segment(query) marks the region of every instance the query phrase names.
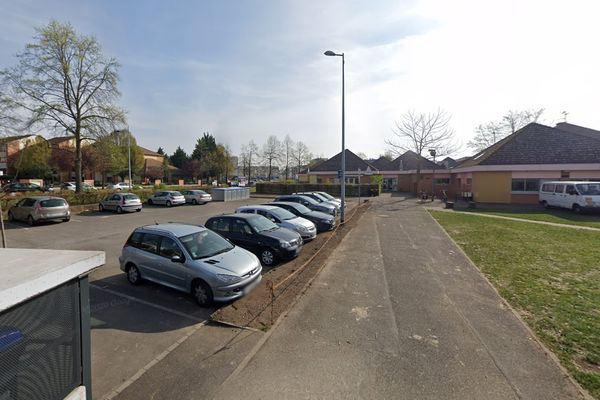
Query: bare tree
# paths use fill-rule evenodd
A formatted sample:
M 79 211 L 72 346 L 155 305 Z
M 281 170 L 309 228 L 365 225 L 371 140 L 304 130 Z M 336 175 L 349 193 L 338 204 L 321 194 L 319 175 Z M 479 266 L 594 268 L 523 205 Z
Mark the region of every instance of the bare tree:
M 455 134 L 449 125 L 451 117 L 445 112 L 439 109 L 435 112 L 431 113 L 418 113 L 414 111 L 410 111 L 404 114 L 400 122 L 396 121 L 393 131 L 394 137 L 385 141 L 390 146 L 390 150 L 399 155 L 407 151 L 412 151 L 421 157 L 417 157 L 417 183 L 421 178 L 421 171 L 423 151 L 435 149 L 437 156 L 441 156 L 448 155 L 457 151 L 458 147 L 455 141 Z
M 297 170 L 296 173 L 299 173 L 303 166 L 308 164 L 311 160 L 312 156 L 308 148 L 302 141 L 298 141 L 294 149 L 293 157 L 295 162 L 297 166 Z
M 280 140 L 276 136 L 272 135 L 267 138 L 262 150 L 261 155 L 264 161 L 268 166 L 268 181 L 271 181 L 272 172 L 272 168 L 274 164 L 280 162 L 283 155 L 283 146 Z
M 283 148 L 285 167 L 285 180 L 288 180 L 290 175 L 290 163 L 293 159 L 294 148 L 295 146 L 294 142 L 288 134 L 284 138 L 283 144 Z
M 493 121 L 477 126 L 474 139 L 468 142 L 468 147 L 472 148 L 479 152 L 487 148 L 530 123 L 539 121 L 541 116 L 545 110 L 544 108 L 518 111 L 509 110 L 499 122 Z
M 258 147 L 253 140 L 250 140 L 248 144 L 242 146 L 242 159 L 247 162 L 247 167 L 248 181 L 250 181 L 251 177 L 252 159 L 258 157 Z
M 75 154 L 76 190 L 81 192 L 82 172 L 82 155 L 81 146 L 83 140 L 98 137 L 113 131 L 125 123 L 125 112 L 114 104 L 120 94 L 117 88 L 119 65 L 115 59 L 103 57 L 99 43 L 94 37 L 77 34 L 72 26 L 52 20 L 46 27 L 37 29 L 37 34 L 33 43 L 28 44 L 23 52 L 17 55 L 19 61 L 16 66 L 0 71 L 1 87 L 0 109 L 11 110 L 11 117 L 19 120 L 19 129 L 27 131 L 37 128 L 46 128 L 57 134 L 72 134 L 75 139 Z

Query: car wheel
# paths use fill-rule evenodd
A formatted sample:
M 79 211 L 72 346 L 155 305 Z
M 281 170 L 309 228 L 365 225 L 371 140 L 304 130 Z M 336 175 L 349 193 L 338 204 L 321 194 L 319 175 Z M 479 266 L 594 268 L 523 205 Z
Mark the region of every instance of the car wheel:
M 130 284 L 135 285 L 137 285 L 141 283 L 141 276 L 139 270 L 136 266 L 132 264 L 127 269 L 127 278 Z
M 100 212 L 104 212 L 105 210 L 103 205 L 101 204 L 100 203 L 98 207 L 99 211 Z
M 192 290 L 192 294 L 199 306 L 205 307 L 211 305 L 213 301 L 213 294 L 211 288 L 203 281 L 199 280 L 194 283 Z
M 117 206 L 116 212 L 119 214 L 123 213 L 123 209 L 119 206 Z
M 196 199 L 192 199 L 191 203 L 193 204 L 191 205 L 197 205 L 198 203 Z
M 27 218 L 27 222 L 30 226 L 34 226 L 35 224 L 35 222 L 32 216 L 30 214 Z
M 572 211 L 578 214 L 582 213 L 582 208 L 577 204 L 573 204 L 572 209 Z
M 265 248 L 261 250 L 260 255 L 260 259 L 263 265 L 266 266 L 271 266 L 275 264 L 276 262 L 276 258 L 275 254 L 272 249 L 266 248 Z
M 166 201 L 166 206 L 169 207 L 173 206 L 172 205 L 171 201 L 169 200 Z
M 152 199 L 148 199 L 148 203 L 149 205 L 153 205 L 153 203 Z
M 548 203 L 547 204 L 547 200 L 546 202 L 545 200 L 541 202 L 541 204 L 545 209 L 549 209 L 550 207 Z
M 70 216 L 65 218 L 64 217 L 63 222 L 69 222 L 70 220 Z
M 14 221 L 14 217 L 12 213 L 12 212 L 9 211 L 8 214 L 8 220 L 9 222 L 13 222 Z
M 141 212 L 142 209 L 140 208 L 135 210 L 137 211 L 135 212 Z

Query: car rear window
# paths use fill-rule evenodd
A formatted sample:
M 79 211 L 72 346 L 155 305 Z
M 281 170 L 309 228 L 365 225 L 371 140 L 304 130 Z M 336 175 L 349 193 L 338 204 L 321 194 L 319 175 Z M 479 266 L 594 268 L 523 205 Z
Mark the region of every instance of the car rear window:
M 40 206 L 44 208 L 53 207 L 61 207 L 66 206 L 66 204 L 65 200 L 61 199 L 49 199 L 47 200 L 43 200 L 40 202 Z
M 123 196 L 125 200 L 139 200 L 138 196 L 131 194 L 129 195 L 125 195 Z

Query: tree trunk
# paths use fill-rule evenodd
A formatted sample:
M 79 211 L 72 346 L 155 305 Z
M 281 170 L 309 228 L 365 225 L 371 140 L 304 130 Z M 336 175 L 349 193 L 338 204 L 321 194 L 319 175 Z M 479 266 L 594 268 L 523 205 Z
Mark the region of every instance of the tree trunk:
M 269 183 L 271 180 L 272 166 L 272 162 L 270 159 L 269 161 L 268 178 Z
M 82 157 L 81 142 L 81 138 L 76 134 L 75 141 L 76 150 L 75 161 L 76 184 L 76 193 L 80 193 L 82 188 L 81 189 L 82 175 Z

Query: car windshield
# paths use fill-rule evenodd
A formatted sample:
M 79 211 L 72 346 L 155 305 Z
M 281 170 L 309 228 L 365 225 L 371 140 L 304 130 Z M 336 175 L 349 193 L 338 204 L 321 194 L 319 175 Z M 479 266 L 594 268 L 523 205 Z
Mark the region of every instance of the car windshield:
M 305 206 L 301 204 L 297 203 L 296 202 L 294 207 L 299 213 L 304 214 L 310 213 L 313 210 L 311 210 Z
M 600 183 L 594 182 L 595 183 L 578 184 L 576 185 L 577 189 L 581 195 L 600 195 Z
M 310 193 L 306 194 L 302 194 L 302 196 L 307 197 L 318 203 L 324 202 L 323 201 L 323 199 L 321 197 L 314 193 Z
M 295 215 L 289 211 L 278 207 L 271 209 L 270 212 L 277 217 L 282 220 L 290 220 L 296 218 L 296 215 Z
M 335 198 L 327 193 L 323 192 L 319 192 L 318 194 L 325 198 L 329 200 L 334 200 Z
M 179 239 L 187 251 L 194 260 L 210 257 L 222 253 L 232 250 L 234 247 L 231 243 L 219 235 L 207 229 L 202 231 L 181 237 Z
M 307 196 L 302 195 L 302 196 L 298 197 L 302 199 L 302 200 L 306 200 L 309 204 L 314 205 L 318 204 L 320 202 L 318 202 L 312 198 Z
M 323 194 L 317 193 L 312 194 L 322 201 L 328 201 L 329 199 L 322 195 Z
M 254 218 L 250 218 L 249 217 L 248 222 L 255 231 L 258 232 L 274 230 L 278 228 L 278 226 L 270 220 L 265 217 L 260 217 Z

